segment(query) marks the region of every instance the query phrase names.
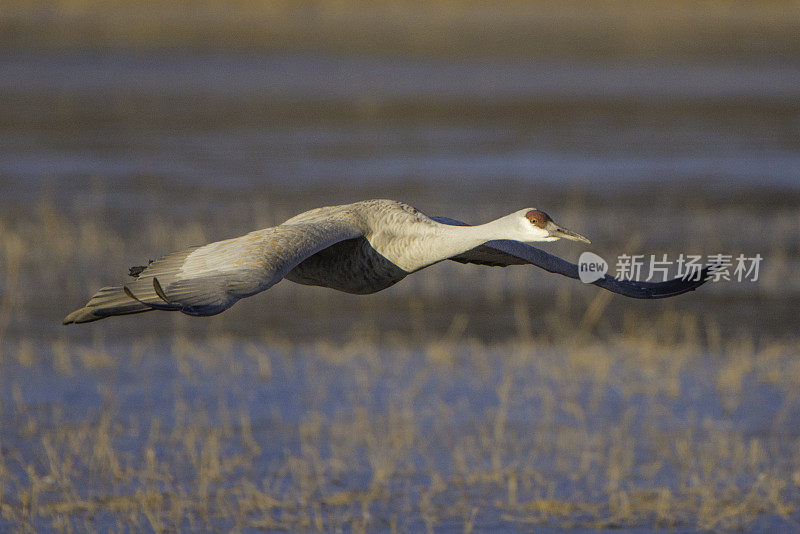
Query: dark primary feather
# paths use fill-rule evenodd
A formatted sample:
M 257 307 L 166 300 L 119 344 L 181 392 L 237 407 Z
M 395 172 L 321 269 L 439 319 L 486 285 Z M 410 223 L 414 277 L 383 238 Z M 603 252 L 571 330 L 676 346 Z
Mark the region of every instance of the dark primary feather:
M 493 240 L 449 259 L 461 263 L 470 263 L 494 266 L 502 266 L 531 264 L 553 273 L 559 274 L 579 280 L 579 273 L 577 265 L 532 246 L 514 240 Z M 609 291 L 633 298 L 644 299 L 652 299 L 672 297 L 694 290 L 704 284 L 713 270 L 713 266 L 702 269 L 696 280 L 677 278 L 663 282 L 646 282 L 634 280 L 620 280 L 609 275 L 592 283 Z M 444 217 L 432 217 L 432 219 L 445 224 L 460 226 L 468 226 L 467 224 L 457 220 Z
M 148 265 L 145 265 L 133 266 L 129 268 L 129 276 L 136 278 L 137 277 L 146 269 L 147 269 L 149 265 L 153 263 L 153 259 L 149 260 Z
M 178 310 L 176 306 L 165 303 L 158 295 L 153 282 L 156 276 L 161 284 L 173 282 L 186 256 L 198 247 L 190 247 L 181 251 L 169 254 L 155 261 L 150 261 L 147 266 L 138 266 L 130 268 L 129 275 L 135 279 L 124 285 L 104 287 L 93 296 L 85 306 L 69 314 L 64 320 L 64 324 L 91 322 L 114 315 L 122 315 L 145 312 L 155 309 L 172 310 Z

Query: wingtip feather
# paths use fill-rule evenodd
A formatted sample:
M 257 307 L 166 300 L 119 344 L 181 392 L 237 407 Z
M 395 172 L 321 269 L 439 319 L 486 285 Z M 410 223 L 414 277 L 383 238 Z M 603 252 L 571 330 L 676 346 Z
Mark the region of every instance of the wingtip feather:
M 96 315 L 89 309 L 85 307 L 72 312 L 65 317 L 62 322 L 63 325 L 87 323 L 87 322 L 91 322 L 104 318 Z

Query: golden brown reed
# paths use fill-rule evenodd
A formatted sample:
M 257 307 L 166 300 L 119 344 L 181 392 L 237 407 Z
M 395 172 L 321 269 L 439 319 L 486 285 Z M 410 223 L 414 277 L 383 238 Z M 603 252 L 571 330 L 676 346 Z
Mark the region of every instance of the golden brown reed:
M 732 326 L 724 321 L 727 294 L 713 286 L 687 302 L 655 305 L 649 311 L 565 280 L 548 290 L 544 274 L 529 269 L 485 270 L 443 266 L 416 275 L 387 296 L 359 301 L 323 290 L 288 285 L 252 304 L 205 322 L 177 316 L 131 317 L 101 328 L 64 331 L 38 324 L 61 316 L 61 308 L 107 279 L 132 249 L 168 249 L 255 222 L 252 212 L 221 230 L 202 223 L 147 220 L 134 229 L 96 222 L 43 201 L 31 217 L 0 216 L 0 348 L 0 372 L 12 390 L 10 403 L 0 407 L 4 427 L 0 440 L 0 523 L 29 530 L 188 529 L 416 530 L 449 527 L 469 532 L 486 526 L 683 527 L 724 531 L 751 526 L 767 515 L 774 525 L 797 528 L 800 481 L 800 450 L 794 426 L 800 413 L 800 343 L 795 335 L 764 334 L 757 319 Z M 163 414 L 144 421 L 129 411 L 115 387 L 123 373 L 150 370 L 128 379 L 136 389 L 159 377 L 148 364 L 163 357 L 175 368 Z M 24 370 L 93 383 L 99 397 L 85 416 L 67 416 L 70 401 L 28 402 Z M 265 393 L 286 384 L 297 388 L 298 416 L 284 403 L 254 409 L 242 384 Z M 756 223 L 776 230 L 768 246 L 776 250 L 797 237 L 797 226 L 774 224 L 788 214 L 777 211 Z M 579 229 L 591 218 L 601 234 L 613 228 L 613 218 L 567 211 L 562 218 Z M 748 298 L 754 314 L 767 312 L 778 287 L 768 281 Z M 436 305 L 442 300 L 455 301 L 452 273 L 476 292 L 459 310 Z M 280 322 L 263 324 L 279 314 L 295 320 L 309 314 L 306 336 Z M 546 317 L 531 314 L 534 295 L 553 303 Z M 314 322 L 345 325 L 343 335 L 324 335 Z M 789 276 L 790 260 L 770 266 L 778 280 Z M 747 415 L 754 405 L 765 419 L 756 425 Z M 700 208 L 684 221 L 690 227 L 705 213 Z M 709 230 L 724 245 L 724 224 Z M 343 397 L 333 376 L 350 385 Z M 717 220 L 737 220 L 733 212 L 717 214 Z M 486 310 L 507 310 L 494 318 Z

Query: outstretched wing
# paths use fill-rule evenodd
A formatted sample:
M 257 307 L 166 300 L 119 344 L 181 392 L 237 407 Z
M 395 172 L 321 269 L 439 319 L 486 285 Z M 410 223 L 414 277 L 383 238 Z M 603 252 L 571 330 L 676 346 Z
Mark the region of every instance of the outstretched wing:
M 84 307 L 68 315 L 63 324 L 89 322 L 110 316 L 143 312 L 155 309 L 178 311 L 191 315 L 203 316 L 221 313 L 240 299 L 267 289 L 279 281 L 294 267 L 313 254 L 340 241 L 361 236 L 362 232 L 346 218 L 331 217 L 326 220 L 315 219 L 290 223 L 253 232 L 243 236 L 196 247 L 189 247 L 163 257 L 143 267 L 132 268 L 131 274 L 135 279 L 121 286 L 107 287 L 99 290 Z
M 580 279 L 577 265 L 532 246 L 513 240 L 493 240 L 449 259 L 457 262 L 496 266 L 502 266 L 531 264 L 550 272 L 576 279 Z M 607 275 L 592 283 L 604 289 L 629 297 L 643 299 L 654 299 L 676 296 L 693 290 L 705 283 L 714 267 L 706 267 L 699 273 L 694 273 L 693 279 L 677 278 L 663 282 L 647 282 L 632 280 L 621 280 Z M 438 222 L 458 226 L 468 226 L 460 221 L 444 217 L 431 217 Z

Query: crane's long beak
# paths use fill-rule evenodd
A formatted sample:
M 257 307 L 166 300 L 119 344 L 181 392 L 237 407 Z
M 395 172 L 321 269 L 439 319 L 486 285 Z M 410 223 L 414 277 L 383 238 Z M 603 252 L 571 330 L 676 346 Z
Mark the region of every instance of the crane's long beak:
M 563 228 L 559 226 L 552 222 L 554 228 L 548 228 L 549 232 L 552 237 L 561 238 L 582 242 L 588 244 L 592 243 L 589 239 L 573 231 Z

